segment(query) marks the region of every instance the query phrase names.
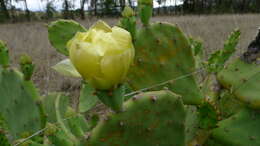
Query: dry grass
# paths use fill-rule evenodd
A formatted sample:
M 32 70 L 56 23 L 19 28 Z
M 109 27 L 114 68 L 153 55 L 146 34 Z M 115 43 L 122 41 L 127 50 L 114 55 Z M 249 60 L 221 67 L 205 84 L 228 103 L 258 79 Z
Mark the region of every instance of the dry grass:
M 49 68 L 64 57 L 56 52 L 49 43 L 48 38 L 46 23 L 40 22 L 36 22 L 34 23 L 6 24 L 0 25 L 0 40 L 6 41 L 10 50 L 13 65 L 17 65 L 20 54 L 27 53 L 32 56 L 34 61 L 37 66 L 36 72 L 33 79 L 44 94 L 47 91 L 72 91 L 75 93 L 79 87 L 79 81 L 74 79 L 62 77 Z M 241 39 L 238 49 L 246 48 L 247 44 L 253 39 L 260 24 L 260 15 L 251 15 L 234 15 L 190 16 L 166 16 L 153 18 L 153 21 L 165 21 L 178 24 L 187 35 L 191 35 L 202 40 L 203 40 L 207 53 L 223 46 L 225 40 L 232 30 L 238 27 L 242 32 Z M 97 20 L 95 17 L 84 21 L 80 21 L 80 23 L 87 27 Z M 117 24 L 117 18 L 110 19 L 106 18 L 105 21 L 112 25 Z

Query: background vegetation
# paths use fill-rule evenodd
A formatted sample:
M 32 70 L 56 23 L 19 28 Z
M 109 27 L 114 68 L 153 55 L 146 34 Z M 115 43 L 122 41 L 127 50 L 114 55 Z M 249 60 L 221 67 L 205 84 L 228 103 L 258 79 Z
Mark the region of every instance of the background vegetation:
M 86 18 L 86 15 L 91 16 L 119 16 L 122 9 L 127 5 L 131 6 L 132 8 L 136 9 L 136 0 L 80 0 L 79 2 L 80 8 L 76 9 L 75 6 L 75 0 L 40 0 L 46 2 L 45 10 L 43 11 L 33 12 L 28 8 L 28 4 L 27 0 L 0 0 L 0 22 L 16 22 L 20 21 L 43 20 L 47 20 L 56 18 L 73 19 L 79 18 L 84 19 Z M 158 7 L 154 8 L 154 15 L 167 15 L 172 14 L 176 15 L 193 14 L 212 14 L 235 13 L 260 13 L 260 0 L 179 0 L 179 2 L 176 0 L 156 0 Z M 14 4 L 14 2 L 23 2 L 25 10 L 18 9 Z M 62 10 L 58 10 L 54 3 L 58 1 L 62 4 Z M 88 4 L 88 7 L 85 5 Z

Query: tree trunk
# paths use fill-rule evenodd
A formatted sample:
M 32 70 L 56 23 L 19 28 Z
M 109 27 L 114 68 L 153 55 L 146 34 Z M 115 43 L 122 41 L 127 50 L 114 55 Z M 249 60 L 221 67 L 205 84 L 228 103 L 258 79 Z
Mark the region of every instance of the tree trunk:
M 97 15 L 97 0 L 94 0 L 94 15 Z
M 86 0 L 81 0 L 81 4 L 80 13 L 81 19 L 84 20 L 85 18 L 85 14 L 84 7 Z
M 10 18 L 9 12 L 8 12 L 5 0 L 0 0 L 0 12 L 3 13 L 5 18 L 8 19 Z
M 26 11 L 26 17 L 29 22 L 31 18 L 30 17 L 30 12 L 28 8 L 27 1 L 28 0 L 24 0 L 24 3 Z
M 134 7 L 132 5 L 132 1 L 130 0 L 128 0 L 129 6 L 132 7 Z
M 64 18 L 67 19 L 69 18 L 69 4 L 67 0 L 64 0 Z
M 125 0 L 119 0 L 121 9 L 122 12 L 125 6 Z
M 256 4 L 257 12 L 260 12 L 260 0 L 256 0 Z

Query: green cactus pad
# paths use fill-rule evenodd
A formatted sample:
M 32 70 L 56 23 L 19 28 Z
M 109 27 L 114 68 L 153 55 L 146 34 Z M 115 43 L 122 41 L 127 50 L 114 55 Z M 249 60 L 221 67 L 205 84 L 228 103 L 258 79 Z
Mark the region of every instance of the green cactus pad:
M 5 43 L 4 42 L 0 40 L 0 67 L 3 66 L 3 67 L 7 67 L 9 64 L 9 52 L 8 48 L 7 48 Z
M 81 88 L 79 100 L 79 104 L 78 108 L 79 112 L 86 112 L 92 108 L 96 105 L 98 101 L 98 97 L 95 94 L 95 90 L 91 85 L 86 83 L 82 83 Z
M 128 17 L 135 16 L 135 12 L 134 11 L 131 7 L 127 6 L 126 6 L 122 12 L 123 13 L 121 13 L 123 17 Z
M 238 100 L 228 91 L 227 90 L 223 90 L 223 92 L 222 90 L 219 97 L 215 102 L 215 104 L 220 113 L 221 118 L 224 119 L 225 119 L 233 115 L 238 112 L 245 107 L 244 106 L 239 100 Z
M 236 98 L 243 102 L 247 105 L 253 108 L 260 109 L 260 65 L 254 64 L 255 63 L 250 64 L 245 62 L 240 59 L 237 59 L 218 74 L 218 79 L 221 84 L 228 89 L 230 89 L 231 93 L 235 95 Z
M 181 98 L 169 91 L 154 91 L 140 94 L 136 96 L 125 102 L 124 107 L 124 112 L 114 114 L 110 115 L 107 119 L 99 123 L 93 130 L 91 134 L 88 142 L 88 146 L 113 146 L 117 145 L 124 146 L 154 146 L 158 145 L 163 146 L 185 146 L 185 117 L 186 113 Z
M 53 22 L 48 26 L 49 40 L 53 47 L 57 49 L 57 51 L 67 56 L 69 55 L 68 50 L 66 46 L 67 42 L 78 32 L 85 32 L 86 30 L 83 26 L 76 22 L 72 20 L 59 20 Z
M 186 145 L 188 145 L 188 143 L 189 143 L 195 138 L 199 127 L 198 122 L 199 122 L 197 108 L 194 106 L 186 106 L 185 111 L 186 109 L 186 113 L 185 128 L 185 137 Z
M 50 93 L 46 96 L 42 98 L 42 100 L 43 108 L 45 109 L 45 113 L 47 117 L 47 121 L 51 123 L 53 123 L 57 122 L 57 116 L 55 110 L 56 110 L 55 107 L 55 102 L 57 97 L 60 96 L 61 96 L 60 99 L 60 104 L 59 109 L 60 113 L 62 116 L 63 119 L 65 117 L 65 113 L 67 109 L 67 107 L 69 104 L 69 98 L 68 96 L 64 96 L 62 93 L 58 93 L 54 92 L 55 93 Z
M 75 145 L 72 141 L 71 142 L 69 138 L 62 129 L 57 129 L 56 131 L 48 136 L 48 138 L 51 144 L 57 146 L 75 146 Z
M 140 4 L 139 2 L 138 6 L 139 16 L 141 20 L 141 22 L 142 22 L 144 26 L 148 26 L 149 24 L 150 19 L 152 16 L 153 9 L 153 5 L 147 4 Z
M 236 31 L 232 32 L 227 40 L 224 45 L 224 48 L 215 52 L 212 54 L 210 56 L 208 60 L 208 71 L 210 72 L 214 72 L 216 73 L 222 70 L 224 67 L 225 62 L 227 61 L 236 50 L 236 47 L 240 38 L 240 31 L 238 30 L 234 30 Z
M 20 61 L 20 69 L 21 71 L 24 75 L 24 79 L 26 80 L 30 80 L 33 74 L 33 73 L 35 66 L 32 62 L 32 61 L 31 57 L 26 54 L 22 55 L 21 54 Z
M 254 111 L 249 109 L 245 109 L 234 115 L 228 119 L 222 121 L 218 124 L 219 128 L 214 129 L 211 136 L 215 142 L 222 144 L 220 145 L 222 146 L 259 146 L 260 144 L 260 127 L 259 122 L 260 124 L 260 116 L 259 111 Z M 213 143 L 212 146 L 216 146 Z
M 25 132 L 26 131 L 30 133 L 32 133 L 40 129 L 41 127 L 41 123 L 40 114 L 37 106 L 35 102 L 33 97 L 31 95 L 33 94 L 28 93 L 24 86 L 22 78 L 14 70 L 10 69 L 4 69 L 0 74 L 0 108 L 0 112 L 5 120 L 8 127 L 8 129 L 10 133 L 13 137 L 15 139 L 20 137 L 21 133 Z
M 71 132 L 72 132 L 72 134 L 79 138 L 84 137 L 86 132 L 90 129 L 84 116 L 76 112 L 73 108 L 69 107 L 68 108 L 66 114 L 66 118 L 68 118 L 67 122 Z
M 0 146 L 11 146 L 5 134 L 5 132 L 4 134 L 1 130 L 1 126 L 0 128 Z
M 136 51 L 136 55 L 135 59 L 134 64 L 130 69 L 129 77 L 128 80 L 131 87 L 135 90 L 137 90 L 159 84 L 169 80 L 176 79 L 162 87 L 167 87 L 174 92 L 181 95 L 185 104 L 200 104 L 202 101 L 202 96 L 198 87 L 192 74 L 195 72 L 195 63 L 192 51 L 188 41 L 184 35 L 178 27 L 174 25 L 163 23 L 157 23 L 148 27 L 141 29 L 138 33 L 136 37 L 135 47 Z

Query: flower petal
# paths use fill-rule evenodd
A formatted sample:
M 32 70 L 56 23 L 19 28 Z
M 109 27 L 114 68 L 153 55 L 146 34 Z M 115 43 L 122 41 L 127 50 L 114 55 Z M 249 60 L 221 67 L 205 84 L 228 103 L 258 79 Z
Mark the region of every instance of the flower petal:
M 125 78 L 131 62 L 131 55 L 130 50 L 126 50 L 126 51 L 120 54 L 114 54 L 110 52 L 105 54 L 101 61 L 101 71 L 103 74 L 105 79 L 110 81 L 113 84 L 117 84 L 122 82 Z
M 82 75 L 84 79 L 89 79 L 93 77 L 94 76 L 102 76 L 100 69 L 100 63 L 101 57 L 97 51 L 99 46 L 95 46 L 91 44 L 87 43 L 77 43 L 75 48 L 71 48 L 70 51 L 70 58 L 73 64 L 81 75 Z
M 70 59 L 65 59 L 53 66 L 52 67 L 54 70 L 63 75 L 73 77 L 81 77 L 81 76 L 71 62 Z
M 126 49 L 131 48 L 132 43 L 132 39 L 130 33 L 127 31 L 119 27 L 115 26 L 112 29 L 112 36 L 118 44 L 118 47 L 119 45 L 121 49 Z
M 103 21 L 101 20 L 99 20 L 99 21 L 95 23 L 95 24 L 90 27 L 90 31 L 92 29 L 98 30 L 96 31 L 101 30 L 105 32 L 111 32 L 112 31 L 110 26 Z

